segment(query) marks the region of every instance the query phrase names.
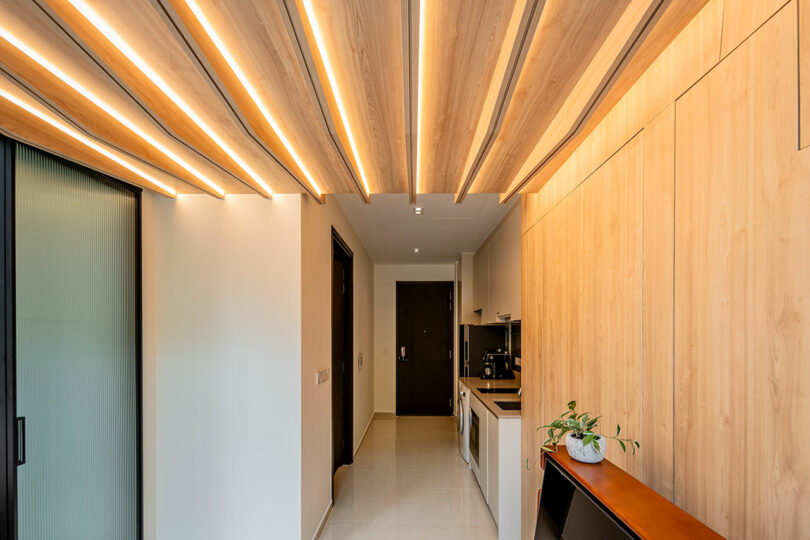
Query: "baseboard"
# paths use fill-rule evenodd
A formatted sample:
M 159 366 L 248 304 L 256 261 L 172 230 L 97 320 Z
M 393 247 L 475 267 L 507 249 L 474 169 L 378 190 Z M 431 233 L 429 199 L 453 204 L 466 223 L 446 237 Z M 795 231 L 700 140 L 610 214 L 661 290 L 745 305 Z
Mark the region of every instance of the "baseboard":
M 377 414 L 372 414 L 353 452 L 353 457 L 355 457 L 369 429 L 372 422 L 375 418 Z
M 326 509 L 325 513 L 323 515 L 318 528 L 312 538 L 312 540 L 316 540 L 320 537 L 331 514 L 333 507 L 333 503 L 330 499 L 330 502 Z

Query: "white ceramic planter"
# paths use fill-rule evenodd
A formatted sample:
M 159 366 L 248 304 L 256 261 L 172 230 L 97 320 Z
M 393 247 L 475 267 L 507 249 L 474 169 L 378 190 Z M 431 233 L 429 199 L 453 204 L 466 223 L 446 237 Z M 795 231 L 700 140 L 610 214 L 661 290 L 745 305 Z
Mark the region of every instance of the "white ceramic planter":
M 578 461 L 586 463 L 600 463 L 604 458 L 606 445 L 606 441 L 604 437 L 600 436 L 596 438 L 600 446 L 600 451 L 597 451 L 592 443 L 584 447 L 582 440 L 575 438 L 572 433 L 566 434 L 566 448 L 570 457 Z

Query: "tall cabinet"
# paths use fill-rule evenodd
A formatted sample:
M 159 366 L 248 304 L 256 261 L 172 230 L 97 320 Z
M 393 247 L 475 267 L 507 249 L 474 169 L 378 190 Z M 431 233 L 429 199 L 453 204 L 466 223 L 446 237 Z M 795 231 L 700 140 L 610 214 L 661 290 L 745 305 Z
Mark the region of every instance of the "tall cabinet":
M 521 205 L 516 203 L 473 257 L 473 309 L 481 314 L 481 324 L 501 323 L 521 320 Z

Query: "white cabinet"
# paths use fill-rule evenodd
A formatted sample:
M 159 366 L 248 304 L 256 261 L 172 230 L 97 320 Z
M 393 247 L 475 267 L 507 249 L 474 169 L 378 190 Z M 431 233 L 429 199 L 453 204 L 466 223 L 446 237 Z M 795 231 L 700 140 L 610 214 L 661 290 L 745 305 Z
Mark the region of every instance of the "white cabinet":
M 521 316 L 521 208 L 517 203 L 474 255 L 473 270 L 474 293 L 473 298 L 473 309 L 481 313 L 481 323 L 488 324 L 520 320 Z
M 478 417 L 479 430 L 478 463 L 474 463 L 472 456 L 470 461 L 471 467 L 498 528 L 498 540 L 520 540 L 521 533 L 521 417 L 498 417 L 488 410 L 478 398 L 472 395 L 470 401 L 471 409 Z
M 462 253 L 459 265 L 459 274 L 460 278 L 458 295 L 459 303 L 459 324 L 465 324 L 476 325 L 481 323 L 481 316 L 480 311 L 477 312 L 474 306 L 474 294 L 475 290 L 474 283 L 474 253 Z
M 486 499 L 496 523 L 498 525 L 499 479 L 499 419 L 487 410 L 487 479 L 487 483 L 490 488 L 487 493 Z

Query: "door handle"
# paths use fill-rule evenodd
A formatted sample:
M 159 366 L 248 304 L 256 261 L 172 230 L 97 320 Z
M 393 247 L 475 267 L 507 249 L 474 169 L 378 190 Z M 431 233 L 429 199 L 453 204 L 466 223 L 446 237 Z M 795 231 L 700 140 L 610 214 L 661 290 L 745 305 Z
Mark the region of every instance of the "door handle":
M 25 417 L 16 417 L 16 450 L 15 465 L 18 466 L 25 464 L 26 460 L 26 450 L 25 421 Z

